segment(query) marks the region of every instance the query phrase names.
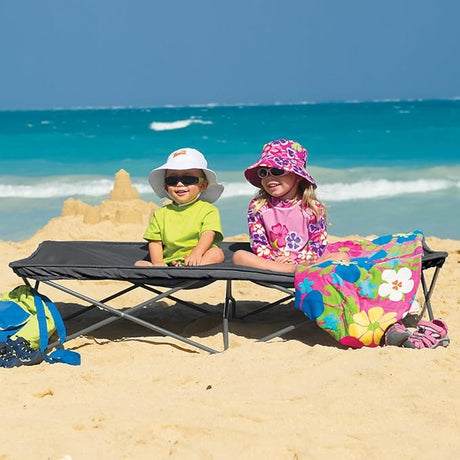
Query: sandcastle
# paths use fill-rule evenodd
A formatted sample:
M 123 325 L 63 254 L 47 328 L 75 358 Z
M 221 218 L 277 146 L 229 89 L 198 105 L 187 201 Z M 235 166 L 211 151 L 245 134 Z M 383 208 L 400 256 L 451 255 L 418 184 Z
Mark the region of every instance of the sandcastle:
M 154 202 L 147 202 L 140 199 L 137 189 L 132 185 L 129 173 L 122 169 L 115 174 L 114 186 L 110 193 L 110 200 L 105 200 L 99 205 L 92 206 L 80 200 L 69 198 L 64 202 L 62 210 L 62 216 L 82 216 L 84 224 L 96 224 L 102 221 L 108 220 L 116 224 L 132 224 L 147 223 L 154 209 L 159 208 Z

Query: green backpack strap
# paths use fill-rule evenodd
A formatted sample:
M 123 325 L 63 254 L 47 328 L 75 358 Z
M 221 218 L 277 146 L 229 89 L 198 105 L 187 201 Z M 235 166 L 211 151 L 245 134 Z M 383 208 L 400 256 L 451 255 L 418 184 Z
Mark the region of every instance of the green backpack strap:
M 66 331 L 64 323 L 60 314 L 57 308 L 49 298 L 43 295 L 38 293 L 35 289 L 31 289 L 34 296 L 38 321 L 40 337 L 40 349 L 43 353 L 45 360 L 50 363 L 60 362 L 72 365 L 81 365 L 81 358 L 79 353 L 70 350 L 66 350 L 62 347 L 66 337 Z M 48 333 L 46 321 L 46 316 L 43 301 L 44 301 L 53 318 L 59 338 L 59 348 L 47 355 L 46 350 L 48 346 Z

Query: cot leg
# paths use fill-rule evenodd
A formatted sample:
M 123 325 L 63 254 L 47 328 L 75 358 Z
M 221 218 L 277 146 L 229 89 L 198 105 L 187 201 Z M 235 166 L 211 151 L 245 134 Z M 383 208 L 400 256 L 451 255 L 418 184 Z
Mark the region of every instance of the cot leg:
M 423 271 L 422 270 L 421 277 L 421 281 L 425 299 L 424 305 L 421 312 L 419 316 L 421 320 L 426 308 L 427 309 L 430 320 L 434 320 L 434 315 L 433 313 L 430 299 L 439 273 L 440 267 L 436 267 L 435 272 L 431 281 L 429 289 L 427 289 L 427 286 Z
M 43 281 L 43 283 L 74 296 L 75 297 L 88 302 L 92 305 L 98 306 L 101 310 L 105 311 L 113 316 L 94 324 L 71 335 L 67 336 L 67 341 L 78 336 L 85 335 L 89 332 L 96 330 L 101 327 L 109 324 L 121 318 L 131 321 L 163 335 L 171 337 L 212 354 L 218 353 L 218 351 L 170 331 L 140 319 L 131 314 L 177 291 L 191 286 L 197 282 L 190 281 L 181 286 L 175 287 L 155 297 L 130 308 L 125 311 L 118 310 L 106 304 L 97 301 L 52 281 Z M 58 344 L 54 343 L 48 346 L 52 348 Z
M 32 286 L 28 279 L 24 277 L 22 277 L 22 279 L 25 285 L 30 286 L 28 287 L 32 288 Z M 35 283 L 34 289 L 38 291 L 39 285 L 40 283 L 41 282 L 36 280 Z
M 232 289 L 231 280 L 227 280 L 226 285 L 226 292 L 223 311 L 223 334 L 224 350 L 228 349 L 229 345 L 229 340 L 228 336 L 229 332 L 229 316 L 235 317 L 236 307 L 236 301 L 232 294 Z

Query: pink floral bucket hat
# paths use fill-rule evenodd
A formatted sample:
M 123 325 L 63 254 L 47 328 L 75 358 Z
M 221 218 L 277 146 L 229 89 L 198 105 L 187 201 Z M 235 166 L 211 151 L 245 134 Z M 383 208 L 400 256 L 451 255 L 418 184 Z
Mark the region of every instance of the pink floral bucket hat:
M 297 142 L 292 140 L 278 139 L 264 145 L 260 159 L 255 163 L 247 168 L 244 173 L 247 180 L 253 185 L 259 188 L 261 187 L 261 180 L 257 174 L 257 170 L 262 167 L 275 168 L 281 169 L 288 172 L 291 172 L 305 179 L 312 184 L 315 189 L 317 186 L 315 179 L 306 171 L 306 167 L 308 154 L 307 150 Z

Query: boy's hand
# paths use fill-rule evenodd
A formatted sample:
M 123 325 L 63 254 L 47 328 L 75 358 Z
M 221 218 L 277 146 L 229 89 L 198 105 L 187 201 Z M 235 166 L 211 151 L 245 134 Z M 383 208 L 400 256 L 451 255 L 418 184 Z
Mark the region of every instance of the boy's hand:
M 196 247 L 189 255 L 185 257 L 184 264 L 186 266 L 196 266 L 201 265 L 202 258 L 202 254 L 198 251 L 197 252 Z

